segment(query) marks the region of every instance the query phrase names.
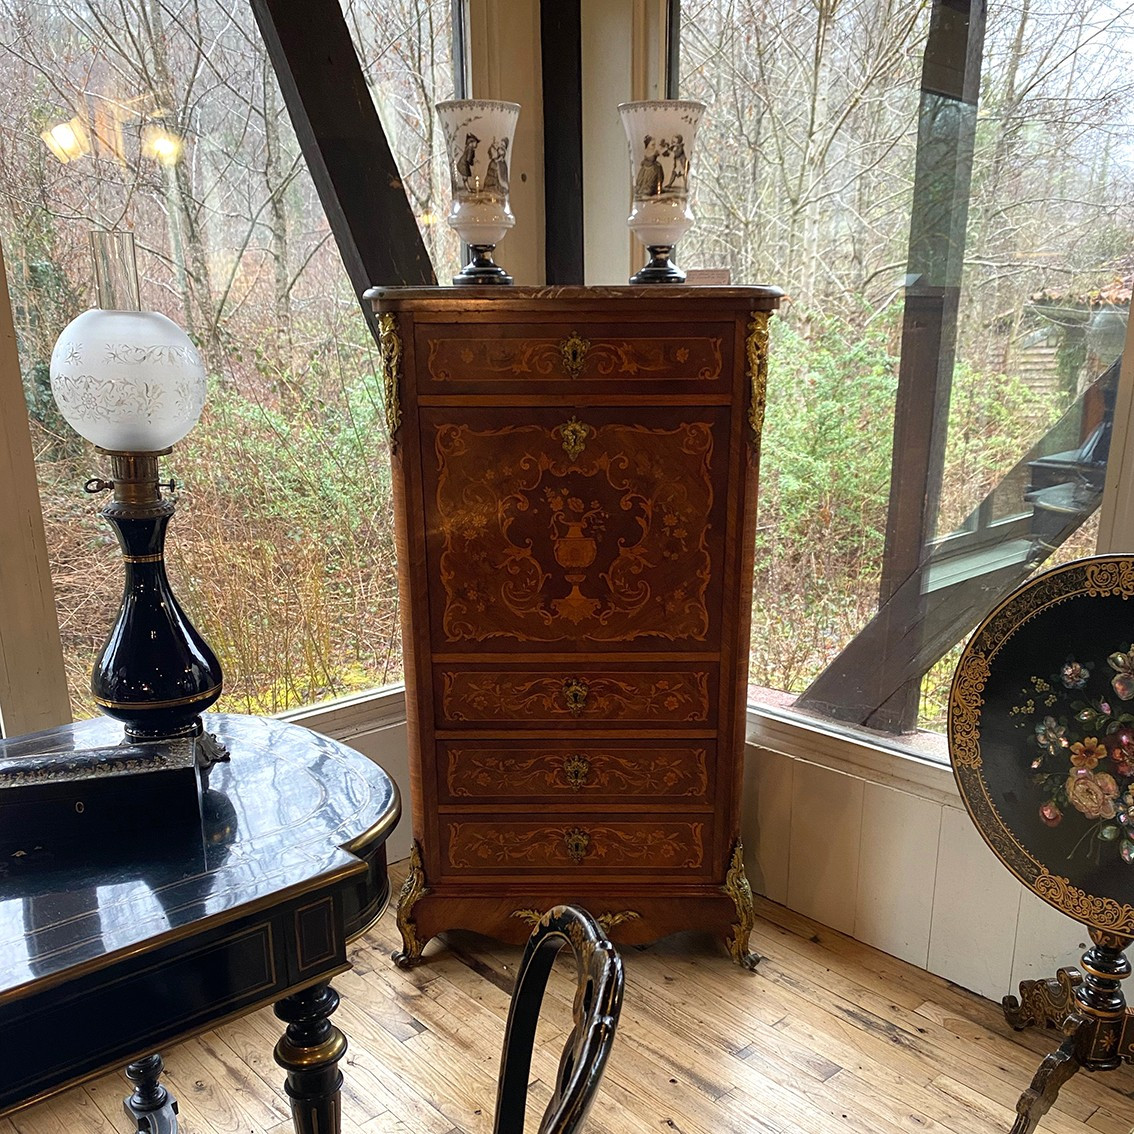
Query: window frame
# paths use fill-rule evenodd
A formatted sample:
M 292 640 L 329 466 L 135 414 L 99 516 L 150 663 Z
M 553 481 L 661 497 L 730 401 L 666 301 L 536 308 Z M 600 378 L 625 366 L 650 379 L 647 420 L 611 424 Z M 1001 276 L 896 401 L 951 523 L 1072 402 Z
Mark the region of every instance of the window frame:
M 675 94 L 676 36 L 680 0 L 635 0 L 623 10 L 599 0 L 581 0 L 584 104 L 584 209 L 588 283 L 622 283 L 640 258 L 619 207 L 612 206 L 626 196 L 625 148 L 619 121 L 610 108 L 623 99 Z M 33 456 L 23 413 L 2 413 L 8 486 L 0 510 L 7 531 L 21 532 L 0 557 L 0 725 L 8 735 L 58 724 L 69 717 L 58 624 L 51 590 Z M 542 282 L 544 249 L 542 130 L 538 0 L 520 6 L 512 0 L 455 0 L 454 9 L 467 4 L 471 91 L 477 97 L 506 97 L 524 104 L 534 163 L 516 212 L 532 221 L 509 234 L 509 265 L 524 282 Z M 1124 359 L 1119 381 L 1109 465 L 1103 494 L 1097 550 L 1111 554 L 1134 549 L 1134 329 L 1128 321 Z M 776 746 L 821 748 L 830 754 L 870 751 L 883 765 L 895 758 L 934 764 L 922 754 L 902 747 L 900 736 L 881 743 L 866 730 L 853 740 L 854 727 L 751 701 L 749 711 L 754 741 L 762 736 Z M 389 715 L 390 687 L 327 703 L 302 707 L 286 715 L 317 715 L 331 726 L 338 713 L 353 723 L 366 716 L 370 702 Z M 0 353 L 0 408 L 24 405 L 19 367 L 6 366 Z M 0 339 L 14 338 L 6 288 L 0 290 Z M 610 42 L 613 19 L 626 35 L 623 53 L 595 49 Z

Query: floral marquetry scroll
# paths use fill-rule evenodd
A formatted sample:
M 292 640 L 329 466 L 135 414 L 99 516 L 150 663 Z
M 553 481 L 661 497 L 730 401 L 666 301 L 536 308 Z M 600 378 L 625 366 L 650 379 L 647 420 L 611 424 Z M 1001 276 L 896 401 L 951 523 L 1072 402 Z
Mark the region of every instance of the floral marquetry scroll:
M 708 381 L 720 378 L 723 369 L 722 340 L 719 336 L 680 334 L 669 336 L 652 335 L 648 338 L 583 336 L 573 329 L 565 336 L 510 338 L 498 335 L 490 338 L 473 338 L 470 331 L 454 337 L 433 336 L 428 345 L 427 368 L 430 377 L 440 383 L 476 380 L 584 379 L 617 376 L 620 381 L 653 380 Z
M 1055 568 L 1019 587 L 981 624 L 966 647 L 957 668 L 950 699 L 949 738 L 954 773 L 970 816 L 995 854 L 1034 893 L 1069 916 L 1097 930 L 1134 936 L 1134 709 L 1134 559 L 1102 555 Z
M 441 714 L 443 722 L 493 724 L 503 719 L 519 721 L 532 725 L 539 723 L 619 724 L 656 723 L 660 725 L 710 722 L 712 711 L 708 671 L 683 669 L 589 673 L 586 684 L 586 698 L 581 704 L 574 694 L 579 685 L 574 678 L 564 681 L 560 673 L 535 667 L 522 670 L 441 669 Z
M 589 869 L 612 870 L 636 868 L 654 871 L 695 869 L 703 865 L 705 828 L 701 822 L 622 821 L 616 825 L 599 822 L 585 825 L 556 823 L 498 822 L 452 822 L 448 824 L 448 864 L 453 870 L 466 871 L 559 867 L 565 869 L 586 865 Z
M 445 644 L 481 643 L 505 637 L 524 644 L 565 642 L 630 643 L 646 638 L 689 643 L 707 643 L 714 620 L 709 591 L 713 560 L 723 555 L 721 506 L 716 497 L 717 463 L 728 455 L 717 443 L 713 410 L 697 408 L 665 428 L 605 419 L 598 412 L 567 421 L 544 414 L 533 424 L 500 426 L 453 421 L 437 425 L 434 437 L 436 476 L 432 491 L 440 524 L 433 538 L 443 603 L 440 626 Z
M 504 747 L 499 745 L 452 745 L 447 747 L 447 786 L 453 799 L 540 799 L 562 801 L 568 792 L 581 801 L 597 796 L 621 799 L 626 797 L 695 800 L 707 797 L 709 753 L 704 746 L 656 742 L 612 744 L 608 741 L 571 745 L 559 740 L 546 743 Z

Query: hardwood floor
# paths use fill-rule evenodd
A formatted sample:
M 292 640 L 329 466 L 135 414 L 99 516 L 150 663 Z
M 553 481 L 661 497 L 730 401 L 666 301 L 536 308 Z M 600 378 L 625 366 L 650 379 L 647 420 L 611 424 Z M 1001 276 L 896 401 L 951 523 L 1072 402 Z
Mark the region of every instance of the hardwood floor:
M 912 1131 L 963 1134 L 1008 1131 L 1017 1098 L 1056 1039 L 1051 1033 L 1014 1033 L 1003 1022 L 998 1006 L 783 909 L 760 901 L 753 945 L 765 958 L 754 975 L 732 964 L 716 941 L 696 933 L 676 936 L 646 949 L 624 949 L 628 983 L 616 1046 L 587 1129 L 595 1134 L 745 1134 L 749 1132 L 883 1134 Z M 451 934 L 427 947 L 425 963 L 406 973 L 388 960 L 398 941 L 392 910 L 377 926 L 351 949 L 355 969 L 334 982 L 343 999 L 335 1018 L 349 1038 L 343 1105 L 343 1134 L 490 1134 L 505 1016 L 519 951 L 470 934 Z M 271 1052 L 281 1027 L 268 1009 L 163 1052 L 186 1134 L 289 1134 L 291 1120 Z M 126 1080 L 113 1073 L 0 1121 L 0 1134 L 106 1134 L 132 1131 L 121 1109 Z M 1130 1134 L 1134 1125 L 1134 1070 L 1073 1078 L 1040 1126 L 1041 1134 Z M 568 1021 L 574 974 L 564 965 L 553 977 L 533 1063 L 532 1106 L 543 1110 Z

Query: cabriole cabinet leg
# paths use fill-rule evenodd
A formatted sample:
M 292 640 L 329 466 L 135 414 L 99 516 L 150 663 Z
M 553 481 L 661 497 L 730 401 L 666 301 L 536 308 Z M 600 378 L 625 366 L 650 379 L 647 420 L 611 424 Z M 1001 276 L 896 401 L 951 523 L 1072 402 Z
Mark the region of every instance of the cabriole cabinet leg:
M 411 968 L 420 958 L 426 941 L 418 939 L 416 922 L 413 916 L 413 906 L 428 892 L 419 844 L 415 841 L 411 850 L 408 873 L 399 895 L 396 914 L 398 927 L 402 940 L 402 949 L 391 956 L 395 964 L 404 969 Z
M 744 868 L 742 842 L 736 841 L 723 888 L 736 906 L 737 919 L 726 936 L 726 945 L 732 958 L 744 968 L 753 971 L 762 958 L 750 948 L 750 935 L 755 922 L 755 917 L 752 893 Z

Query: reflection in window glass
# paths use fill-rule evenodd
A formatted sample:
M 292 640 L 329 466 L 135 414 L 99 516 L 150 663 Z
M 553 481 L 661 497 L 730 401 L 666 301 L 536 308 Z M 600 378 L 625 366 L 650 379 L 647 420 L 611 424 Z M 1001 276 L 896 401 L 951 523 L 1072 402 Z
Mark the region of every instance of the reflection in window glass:
M 210 372 L 210 400 L 200 424 L 163 466 L 179 483 L 179 510 L 170 529 L 169 556 L 174 589 L 223 661 L 227 680 L 222 709 L 268 712 L 398 680 L 401 672 L 387 451 L 377 356 L 306 168 L 250 9 L 224 0 L 64 0 L 46 5 L 11 1 L 0 7 L 0 227 L 8 266 L 68 673 L 76 714 L 91 715 L 88 672 L 117 606 L 122 575 L 112 535 L 81 488 L 86 478 L 105 469 L 60 419 L 50 398 L 47 360 L 63 325 L 95 300 L 87 234 L 93 228 L 131 228 L 138 243 L 143 302 L 183 325 L 202 349 Z M 442 217 L 447 189 L 431 103 L 453 93 L 449 0 L 380 0 L 345 11 L 419 224 L 440 273 L 456 267 L 457 246 Z
M 1134 13 L 1115 4 L 989 3 L 976 114 L 947 87 L 964 65 L 965 40 L 942 37 L 960 57 L 922 83 L 932 6 L 687 0 L 682 5 L 680 94 L 708 103 L 695 161 L 697 219 L 680 252 L 684 266 L 729 268 L 734 283 L 778 283 L 791 298 L 774 329 L 762 468 L 751 681 L 772 691 L 800 695 L 822 676 L 813 708 L 862 724 L 892 695 L 916 702 L 920 677 L 945 653 L 922 690 L 922 723 L 940 723 L 951 648 L 1010 586 L 1035 568 L 1093 550 L 1085 521 L 1097 507 L 1105 472 L 1116 369 L 1130 297 L 1134 220 L 1128 202 L 1134 120 Z M 891 499 L 895 396 L 916 302 L 959 286 L 955 318 L 946 310 L 941 358 L 954 352 L 946 427 L 933 446 L 940 483 L 920 541 L 897 576 L 884 583 L 888 530 L 897 522 Z M 884 673 L 874 688 L 863 688 L 865 671 Z M 935 167 L 953 183 L 935 184 Z M 881 587 L 890 599 L 879 613 Z

